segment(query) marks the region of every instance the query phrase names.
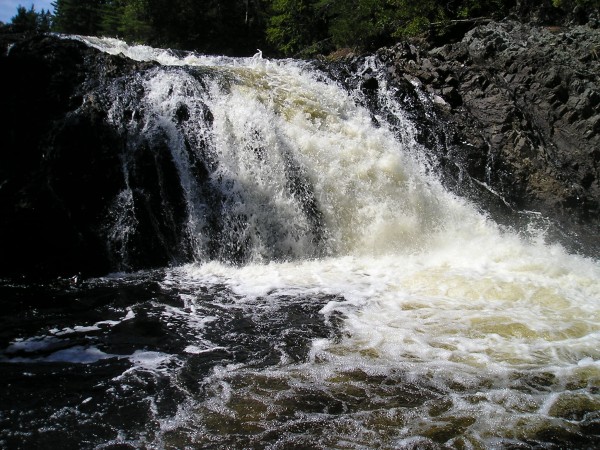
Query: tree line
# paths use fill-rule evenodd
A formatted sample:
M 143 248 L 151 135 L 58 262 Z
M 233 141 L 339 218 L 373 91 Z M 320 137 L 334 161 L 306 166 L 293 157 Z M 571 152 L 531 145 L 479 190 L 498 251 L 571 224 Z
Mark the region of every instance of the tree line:
M 20 28 L 78 34 L 119 37 L 130 42 L 146 43 L 155 46 L 191 49 L 206 53 L 223 53 L 233 55 L 248 55 L 260 48 L 270 55 L 304 57 L 328 53 L 341 48 L 370 50 L 393 42 L 404 37 L 418 35 L 431 29 L 432 25 L 443 28 L 447 24 L 479 17 L 502 18 L 516 7 L 546 5 L 557 10 L 570 11 L 576 6 L 599 9 L 600 0 L 421 0 L 417 2 L 410 0 L 55 0 L 53 16 L 47 10 L 39 12 L 19 6 L 11 24 Z

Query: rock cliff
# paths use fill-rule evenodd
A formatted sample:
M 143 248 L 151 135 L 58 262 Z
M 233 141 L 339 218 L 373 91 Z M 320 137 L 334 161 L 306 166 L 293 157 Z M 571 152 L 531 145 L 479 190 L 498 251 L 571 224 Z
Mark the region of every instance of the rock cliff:
M 113 97 L 127 99 L 135 94 L 136 76 L 152 68 L 156 64 L 135 62 L 122 56 L 110 56 L 76 41 L 41 35 L 11 42 L 0 57 L 0 67 L 4 80 L 0 88 L 3 101 L 0 118 L 3 141 L 0 159 L 0 273 L 40 276 L 83 273 L 101 274 L 116 270 L 164 266 L 184 255 L 177 232 L 184 212 L 172 161 L 165 153 L 165 138 L 157 135 L 152 141 L 141 139 L 130 145 L 135 137 L 105 120 Z M 120 249 L 109 244 L 110 223 L 119 218 L 111 217 L 114 203 L 126 182 L 122 168 L 124 154 L 132 151 L 135 168 L 129 180 L 136 205 L 129 240 L 135 249 L 124 262 Z M 169 200 L 166 207 L 162 202 L 167 196 Z
M 430 150 L 431 162 L 445 172 L 447 184 L 463 193 L 481 186 L 515 212 L 527 211 L 556 219 L 562 234 L 570 234 L 577 242 L 578 250 L 587 253 L 597 253 L 600 209 L 600 31 L 595 20 L 585 25 L 549 26 L 507 20 L 502 22 L 484 21 L 455 41 L 440 45 L 430 42 L 406 42 L 378 51 L 377 56 L 387 73 L 386 84 L 398 90 L 398 97 L 413 114 L 420 130 L 419 138 Z M 351 71 L 357 71 L 365 92 L 377 87 L 369 69 L 363 70 L 362 58 L 346 58 L 345 80 L 352 79 Z M 416 104 L 415 98 L 420 92 L 426 100 L 423 105 Z M 408 96 L 412 85 L 417 92 Z

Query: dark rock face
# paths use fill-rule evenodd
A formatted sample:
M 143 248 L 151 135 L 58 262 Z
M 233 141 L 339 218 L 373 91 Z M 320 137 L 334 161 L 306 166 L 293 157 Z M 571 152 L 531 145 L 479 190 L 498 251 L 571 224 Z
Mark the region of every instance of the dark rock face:
M 600 213 L 600 30 L 589 25 L 564 28 L 537 26 L 507 21 L 499 23 L 493 22 L 478 26 L 466 34 L 462 40 L 439 47 L 419 46 L 404 44 L 380 51 L 378 55 L 385 63 L 391 85 L 406 86 L 407 80 L 427 94 L 431 103 L 430 115 L 440 123 L 433 132 L 438 142 L 434 159 L 442 166 L 458 162 L 462 168 L 454 177 L 454 182 L 464 174 L 499 194 L 513 209 L 536 211 L 559 220 L 568 229 L 588 237 L 582 239 L 581 246 L 596 245 Z M 427 114 L 423 114 L 422 141 L 432 140 Z
M 151 70 L 154 64 L 134 62 L 123 57 L 106 55 L 79 42 L 48 36 L 39 36 L 14 43 L 0 58 L 0 70 L 3 74 L 1 118 L 3 148 L 0 154 L 0 234 L 0 273 L 40 276 L 77 273 L 100 274 L 115 270 L 163 266 L 186 253 L 178 234 L 185 211 L 178 182 L 173 182 L 175 168 L 162 140 L 134 142 L 127 130 L 111 125 L 106 121 L 109 85 L 114 97 L 125 98 L 134 95 L 135 75 Z M 125 186 L 123 159 L 127 153 L 136 168 L 127 176 L 132 192 L 135 228 L 128 237 L 130 251 L 125 259 L 122 254 L 124 249 L 108 243 L 114 203 Z M 157 203 L 164 198 L 170 198 L 168 209 Z M 157 177 L 169 181 L 156 184 Z

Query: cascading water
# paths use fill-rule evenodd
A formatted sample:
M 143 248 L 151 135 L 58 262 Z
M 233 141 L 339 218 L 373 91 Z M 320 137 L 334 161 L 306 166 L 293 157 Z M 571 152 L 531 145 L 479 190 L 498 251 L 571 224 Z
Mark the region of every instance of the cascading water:
M 405 132 L 399 137 L 384 125 L 374 127 L 371 115 L 335 84 L 300 62 L 184 56 L 142 47 L 129 47 L 119 41 L 90 39 L 84 41 L 104 51 L 161 63 L 135 85 L 143 93 L 137 106 L 115 97 L 107 120 L 118 127 L 165 139 L 177 172 L 186 212 L 183 239 L 195 258 L 193 263 L 159 271 L 89 280 L 72 295 L 97 296 L 112 289 L 129 292 L 127 299 L 99 309 L 85 324 L 65 324 L 13 340 L 0 362 L 27 366 L 31 376 L 40 376 L 39 366 L 87 364 L 89 372 L 104 370 L 93 391 L 77 390 L 59 403 L 61 409 L 35 418 L 36 432 L 23 424 L 34 413 L 20 410 L 20 432 L 0 434 L 0 442 L 13 443 L 16 435 L 28 442 L 70 438 L 99 449 L 115 444 L 155 448 L 587 448 L 600 444 L 600 263 L 535 239 L 528 242 L 494 224 L 467 202 L 445 191 L 424 164 L 410 124 L 395 105 L 389 105 Z M 127 181 L 106 224 L 110 244 L 127 258 L 130 231 L 134 226 L 132 186 Z M 135 333 L 169 337 L 169 345 L 150 340 L 138 347 Z M 136 166 L 127 151 L 122 155 L 125 181 Z M 131 325 L 142 316 L 150 319 L 151 328 Z M 82 425 L 76 432 L 71 429 L 76 418 Z M 134 327 L 133 338 L 121 333 Z
M 412 126 L 406 121 L 401 146 L 387 129 L 373 127 L 367 111 L 357 107 L 351 99 L 332 83 L 319 82 L 299 63 L 276 64 L 258 58 L 234 61 L 193 57 L 174 59 L 166 52 L 148 55 L 148 49 L 127 49 L 127 55 L 134 58 L 153 58 L 171 66 L 187 64 L 185 68 L 167 70 L 160 68 L 148 74 L 142 85 L 145 96 L 133 115 L 138 116 L 133 127 L 147 135 L 166 134 L 171 155 L 178 172 L 188 211 L 188 236 L 194 243 L 194 253 L 199 261 L 218 259 L 225 262 L 262 262 L 320 257 L 326 255 L 377 254 L 418 249 L 457 223 L 469 227 L 482 219 L 443 192 L 435 180 L 427 178 L 417 162 L 419 150 L 412 136 Z M 109 116 L 116 127 L 123 122 L 124 103 L 115 97 Z M 113 52 L 123 50 L 118 42 L 94 41 L 102 49 Z M 194 160 L 204 165 L 207 180 L 198 180 L 193 171 Z M 112 235 L 124 235 L 117 229 Z M 402 112 L 395 108 L 396 118 Z

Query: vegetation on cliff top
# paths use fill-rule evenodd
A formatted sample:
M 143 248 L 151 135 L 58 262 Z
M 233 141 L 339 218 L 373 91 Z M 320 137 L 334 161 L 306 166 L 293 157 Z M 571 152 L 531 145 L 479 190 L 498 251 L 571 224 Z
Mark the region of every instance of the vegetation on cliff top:
M 511 13 L 526 15 L 533 10 L 545 10 L 548 17 L 561 18 L 588 15 L 600 8 L 600 0 L 421 0 L 417 2 L 406 0 L 116 0 L 55 0 L 54 17 L 47 11 L 36 12 L 33 7 L 29 10 L 20 6 L 11 22 L 17 31 L 46 31 L 52 22 L 52 31 L 90 35 L 116 36 L 129 41 L 194 50 L 209 53 L 224 53 L 232 55 L 248 55 L 260 48 L 268 54 L 282 56 L 309 56 L 331 52 L 341 48 L 353 48 L 368 50 L 390 44 L 403 37 L 417 35 L 430 30 L 433 25 L 439 30 L 450 24 L 482 17 L 501 19 Z

